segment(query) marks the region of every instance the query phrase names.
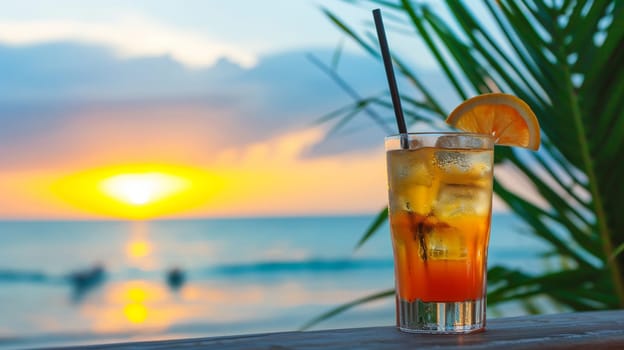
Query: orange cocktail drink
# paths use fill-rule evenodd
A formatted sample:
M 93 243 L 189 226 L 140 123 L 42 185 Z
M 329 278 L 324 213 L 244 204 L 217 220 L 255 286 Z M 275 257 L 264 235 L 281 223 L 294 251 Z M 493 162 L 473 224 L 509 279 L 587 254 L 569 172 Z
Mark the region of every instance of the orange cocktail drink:
M 399 135 L 386 138 L 387 163 L 389 192 L 389 216 L 394 253 L 397 308 L 397 321 L 400 329 L 412 332 L 463 333 L 481 330 L 485 324 L 485 305 L 487 254 L 491 217 L 493 152 L 494 140 L 488 135 L 460 133 L 424 133 Z

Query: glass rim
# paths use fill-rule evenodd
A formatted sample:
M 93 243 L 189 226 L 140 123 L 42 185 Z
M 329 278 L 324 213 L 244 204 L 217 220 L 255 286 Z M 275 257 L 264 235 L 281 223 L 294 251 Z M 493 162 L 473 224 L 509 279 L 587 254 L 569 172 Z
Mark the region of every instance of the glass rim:
M 387 139 L 395 139 L 400 138 L 404 135 L 411 136 L 464 136 L 482 138 L 487 138 L 492 139 L 495 137 L 492 135 L 483 133 L 467 132 L 455 132 L 451 131 L 443 132 L 431 131 L 433 132 L 415 132 L 401 133 L 389 135 L 384 138 Z

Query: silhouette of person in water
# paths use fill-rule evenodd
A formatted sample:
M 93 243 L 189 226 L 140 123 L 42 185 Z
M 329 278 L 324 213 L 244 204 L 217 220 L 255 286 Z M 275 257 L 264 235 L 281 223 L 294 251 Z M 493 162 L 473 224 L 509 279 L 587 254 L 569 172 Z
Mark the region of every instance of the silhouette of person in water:
M 169 269 L 166 274 L 166 279 L 167 283 L 172 290 L 176 291 L 182 287 L 185 282 L 186 277 L 185 276 L 185 272 L 184 274 L 183 270 L 178 267 L 174 267 L 170 269 Z
M 106 277 L 106 273 L 103 264 L 99 263 L 95 263 L 92 267 L 85 269 L 73 272 L 67 275 L 66 278 L 72 285 L 73 289 L 73 294 L 72 299 L 77 302 L 81 301 L 87 293 L 102 283 Z

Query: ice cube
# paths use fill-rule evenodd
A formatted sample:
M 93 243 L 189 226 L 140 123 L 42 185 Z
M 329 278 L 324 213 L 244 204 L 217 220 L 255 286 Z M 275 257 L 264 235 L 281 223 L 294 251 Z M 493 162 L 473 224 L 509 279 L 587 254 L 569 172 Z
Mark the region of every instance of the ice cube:
M 439 137 L 436 143 L 436 147 L 440 148 L 455 149 L 484 149 L 484 142 L 481 138 L 465 135 L 459 135 L 447 136 L 443 136 Z
M 485 187 L 466 184 L 444 184 L 440 186 L 438 194 L 437 201 L 433 210 L 435 215 L 442 218 L 460 215 L 486 215 L 490 207 L 491 200 L 490 195 L 490 191 Z
M 461 171 L 464 172 L 469 170 L 471 166 L 471 162 L 466 153 L 455 151 L 437 151 L 435 154 L 435 165 L 440 168 L 445 172 Z
M 437 187 L 432 185 L 434 183 L 430 183 L 427 185 L 415 185 L 411 186 L 402 193 L 405 197 L 405 210 L 421 214 L 422 215 L 426 215 L 431 212 L 434 201 L 437 194 Z
M 388 172 L 390 176 L 391 184 L 394 183 L 398 185 L 413 185 L 430 186 L 433 179 L 433 168 L 432 153 L 423 151 L 394 151 L 388 154 Z
M 409 139 L 402 142 L 408 141 L 407 142 L 409 146 L 407 147 L 412 150 L 414 150 L 419 149 L 423 147 L 423 144 L 421 140 L 415 139 Z
M 428 233 L 425 240 L 427 255 L 428 259 L 461 259 L 466 257 L 467 255 L 466 239 L 458 229 L 443 223 L 437 223 Z

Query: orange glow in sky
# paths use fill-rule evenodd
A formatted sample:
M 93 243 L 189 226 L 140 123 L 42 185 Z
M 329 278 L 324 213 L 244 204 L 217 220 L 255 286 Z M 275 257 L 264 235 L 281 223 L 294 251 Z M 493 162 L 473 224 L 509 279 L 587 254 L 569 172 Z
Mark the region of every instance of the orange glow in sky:
M 123 152 L 117 153 L 116 164 L 112 164 L 109 155 L 97 166 L 78 160 L 46 170 L 0 172 L 0 218 L 47 219 L 91 219 L 95 218 L 145 220 L 156 218 L 178 218 L 345 214 L 374 213 L 381 209 L 386 200 L 385 157 L 381 145 L 379 151 L 310 158 L 300 156 L 306 149 L 323 138 L 325 133 L 321 128 L 310 128 L 290 132 L 239 148 L 229 148 L 212 154 L 201 148 L 189 148 L 185 154 L 188 159 L 165 159 L 161 162 L 140 163 L 133 159 L 125 159 Z M 142 254 L 148 254 L 149 247 L 137 243 L 127 248 L 135 258 Z M 102 147 L 102 155 L 113 150 Z M 95 152 L 89 159 L 101 159 Z

